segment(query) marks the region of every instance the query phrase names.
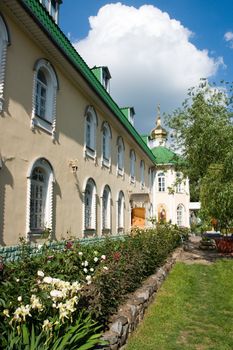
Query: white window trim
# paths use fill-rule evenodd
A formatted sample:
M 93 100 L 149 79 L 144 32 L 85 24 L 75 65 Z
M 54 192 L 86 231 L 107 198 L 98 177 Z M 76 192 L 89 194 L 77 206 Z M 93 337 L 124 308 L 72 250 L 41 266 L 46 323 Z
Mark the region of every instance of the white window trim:
M 159 172 L 157 176 L 157 192 L 164 193 L 166 192 L 166 176 L 164 172 Z M 164 185 L 163 183 L 164 187 L 163 185 L 164 190 L 160 190 L 159 181 L 160 178 L 163 179 Z
M 107 231 L 111 232 L 111 210 L 112 212 L 111 203 L 111 191 L 108 185 L 106 185 L 103 190 L 102 192 L 101 201 L 101 231 L 103 234 L 106 230 Z M 108 195 L 107 200 L 107 204 L 106 217 L 105 219 L 106 223 L 106 227 L 104 227 L 104 223 L 103 202 L 105 190 Z
M 89 178 L 86 182 L 83 193 L 83 227 L 84 237 L 85 235 L 85 234 L 90 232 L 91 233 L 96 234 L 97 230 L 97 194 L 96 185 L 93 179 L 91 178 Z M 85 194 L 86 190 L 88 184 L 89 185 L 92 187 L 92 194 L 91 213 L 91 225 L 90 227 L 86 227 L 86 216 L 85 218 L 86 212 Z
M 101 160 L 102 166 L 106 167 L 110 169 L 111 165 L 111 142 L 112 136 L 111 129 L 108 123 L 107 122 L 103 122 L 101 130 L 102 131 L 101 146 L 102 150 L 101 154 L 102 154 Z M 107 132 L 107 137 L 106 142 L 107 140 L 106 146 L 106 150 L 108 154 L 109 157 L 108 158 L 104 158 L 104 144 L 103 140 L 104 138 L 104 134 L 103 136 L 104 128 Z
M 96 135 L 97 131 L 98 121 L 97 115 L 93 106 L 88 106 L 86 109 L 85 114 L 85 118 L 84 137 L 84 158 L 90 158 L 96 161 L 97 154 L 96 151 Z M 87 136 L 87 118 L 88 114 L 90 116 L 92 121 L 91 128 L 91 135 L 93 144 L 91 146 L 93 147 L 88 146 L 87 143 L 86 134 Z
M 51 1 L 52 0 L 47 0 L 47 6 L 45 5 L 43 5 L 43 1 L 41 0 L 39 0 L 43 7 L 45 7 L 45 8 L 49 13 L 52 18 L 53 18 L 56 23 L 58 22 L 58 3 L 56 2 L 55 12 L 53 16 Z
M 136 169 L 136 155 L 134 150 L 130 150 L 130 183 L 135 184 L 136 180 L 136 173 L 135 175 Z
M 183 193 L 184 193 L 183 185 L 183 181 L 182 180 L 179 182 L 177 182 L 176 187 L 176 193 L 182 194 Z M 180 181 L 178 180 L 182 178 L 182 177 L 180 173 L 177 173 L 176 176 L 176 181 Z
M 4 107 L 4 93 L 5 77 L 6 67 L 7 51 L 7 47 L 9 44 L 9 40 L 7 28 L 1 15 L 0 16 L 0 113 L 3 111 Z
M 32 100 L 32 107 L 31 126 L 31 130 L 35 130 L 36 126 L 40 128 L 51 134 L 53 141 L 56 137 L 56 103 L 58 87 L 58 82 L 56 74 L 50 62 L 44 59 L 39 59 L 36 63 L 34 67 L 33 87 Z M 49 77 L 48 86 L 47 88 L 48 92 L 47 100 L 46 113 L 51 120 L 51 122 L 36 115 L 36 99 L 37 77 L 38 73 L 41 68 L 46 72 L 46 76 Z
M 120 135 L 117 139 L 117 175 L 123 177 L 124 175 L 124 157 L 125 151 L 124 142 L 121 136 Z M 122 168 L 123 169 L 119 168 L 118 155 L 119 155 L 118 148 L 118 147 L 121 146 L 122 151 L 121 152 L 122 164 Z
M 140 163 L 140 181 L 141 189 L 144 189 L 145 187 L 145 164 L 144 160 L 141 160 Z
M 117 228 L 116 232 L 119 233 L 119 231 L 124 233 L 125 225 L 125 197 L 123 191 L 120 191 L 118 194 L 117 200 L 116 203 L 116 218 Z M 119 202 L 121 199 L 120 217 L 119 216 Z
M 185 208 L 183 204 L 179 204 L 177 207 L 176 212 L 176 221 L 178 226 L 180 227 L 185 225 L 184 221 L 185 217 Z M 181 217 L 181 222 L 178 222 L 178 209 L 180 214 L 181 212 L 180 219 Z
M 47 184 L 47 192 L 45 210 L 45 228 L 53 229 L 53 189 L 55 181 L 54 173 L 50 163 L 46 158 L 40 157 L 33 161 L 28 171 L 27 178 L 27 193 L 26 216 L 26 238 L 28 239 L 30 235 L 41 235 L 42 231 L 31 231 L 30 227 L 31 195 L 31 190 L 32 178 L 33 170 L 37 167 L 39 167 L 43 169 L 47 175 L 48 179 Z

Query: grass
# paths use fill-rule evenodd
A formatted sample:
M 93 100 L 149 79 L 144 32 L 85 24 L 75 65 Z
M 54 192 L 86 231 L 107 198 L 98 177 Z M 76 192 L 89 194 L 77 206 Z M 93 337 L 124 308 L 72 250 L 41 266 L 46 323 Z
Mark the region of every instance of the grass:
M 126 350 L 233 350 L 233 261 L 227 260 L 222 260 L 210 265 L 205 265 L 197 264 L 187 265 L 183 263 L 177 263 L 164 283 L 157 296 L 156 301 L 149 307 L 144 320 L 129 340 Z

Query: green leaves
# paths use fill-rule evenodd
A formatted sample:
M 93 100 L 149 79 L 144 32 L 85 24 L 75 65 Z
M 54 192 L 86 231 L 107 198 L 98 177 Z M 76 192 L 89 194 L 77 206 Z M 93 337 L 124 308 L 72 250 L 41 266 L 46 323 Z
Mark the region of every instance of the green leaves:
M 186 163 L 186 168 L 181 170 L 190 178 L 191 199 L 196 201 L 199 199 L 200 183 L 201 179 L 206 175 L 210 165 L 216 163 L 224 163 L 227 156 L 233 148 L 232 102 L 232 92 L 231 88 L 223 82 L 224 86 L 210 86 L 206 80 L 202 79 L 198 87 L 190 89 L 188 93 L 188 98 L 184 102 L 181 109 L 174 112 L 169 118 L 169 125 L 174 131 L 176 147 L 182 150 Z M 230 169 L 228 169 L 228 174 L 230 174 Z

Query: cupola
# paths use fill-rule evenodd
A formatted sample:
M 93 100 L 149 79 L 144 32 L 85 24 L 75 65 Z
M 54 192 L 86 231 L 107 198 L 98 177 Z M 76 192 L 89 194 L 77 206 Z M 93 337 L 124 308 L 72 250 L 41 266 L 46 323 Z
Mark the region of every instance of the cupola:
M 111 76 L 109 70 L 107 66 L 101 66 L 99 67 L 95 66 L 91 69 L 92 71 L 96 77 L 104 87 L 107 91 L 109 94 L 110 92 L 110 82 Z
M 46 9 L 57 24 L 58 24 L 59 14 L 59 7 L 62 2 L 62 0 L 39 0 L 40 2 Z
M 161 125 L 160 104 L 157 108 L 156 125 L 154 129 L 153 128 L 149 136 L 149 140 L 150 148 L 153 148 L 159 146 L 165 146 L 166 144 L 168 133 Z

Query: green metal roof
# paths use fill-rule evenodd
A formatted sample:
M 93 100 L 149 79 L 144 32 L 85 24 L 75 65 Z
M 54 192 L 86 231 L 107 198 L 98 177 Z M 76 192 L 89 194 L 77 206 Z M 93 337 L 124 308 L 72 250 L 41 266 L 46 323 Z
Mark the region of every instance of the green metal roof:
M 160 146 L 153 148 L 152 151 L 156 159 L 156 163 L 159 164 L 179 164 L 182 162 L 182 158 L 174 152 L 167 148 L 162 146 Z
M 146 144 L 147 146 L 148 136 L 149 135 L 141 135 L 141 137 Z
M 79 72 L 88 82 L 90 85 L 107 105 L 143 150 L 151 160 L 152 162 L 156 162 L 154 155 L 144 142 L 136 130 L 133 126 L 127 119 L 122 112 L 116 103 L 111 97 L 101 84 L 88 66 L 81 57 L 68 39 L 51 17 L 44 7 L 40 3 L 38 0 L 18 0 L 33 18 L 34 17 L 40 26 L 61 51 L 66 55 L 66 57 Z

